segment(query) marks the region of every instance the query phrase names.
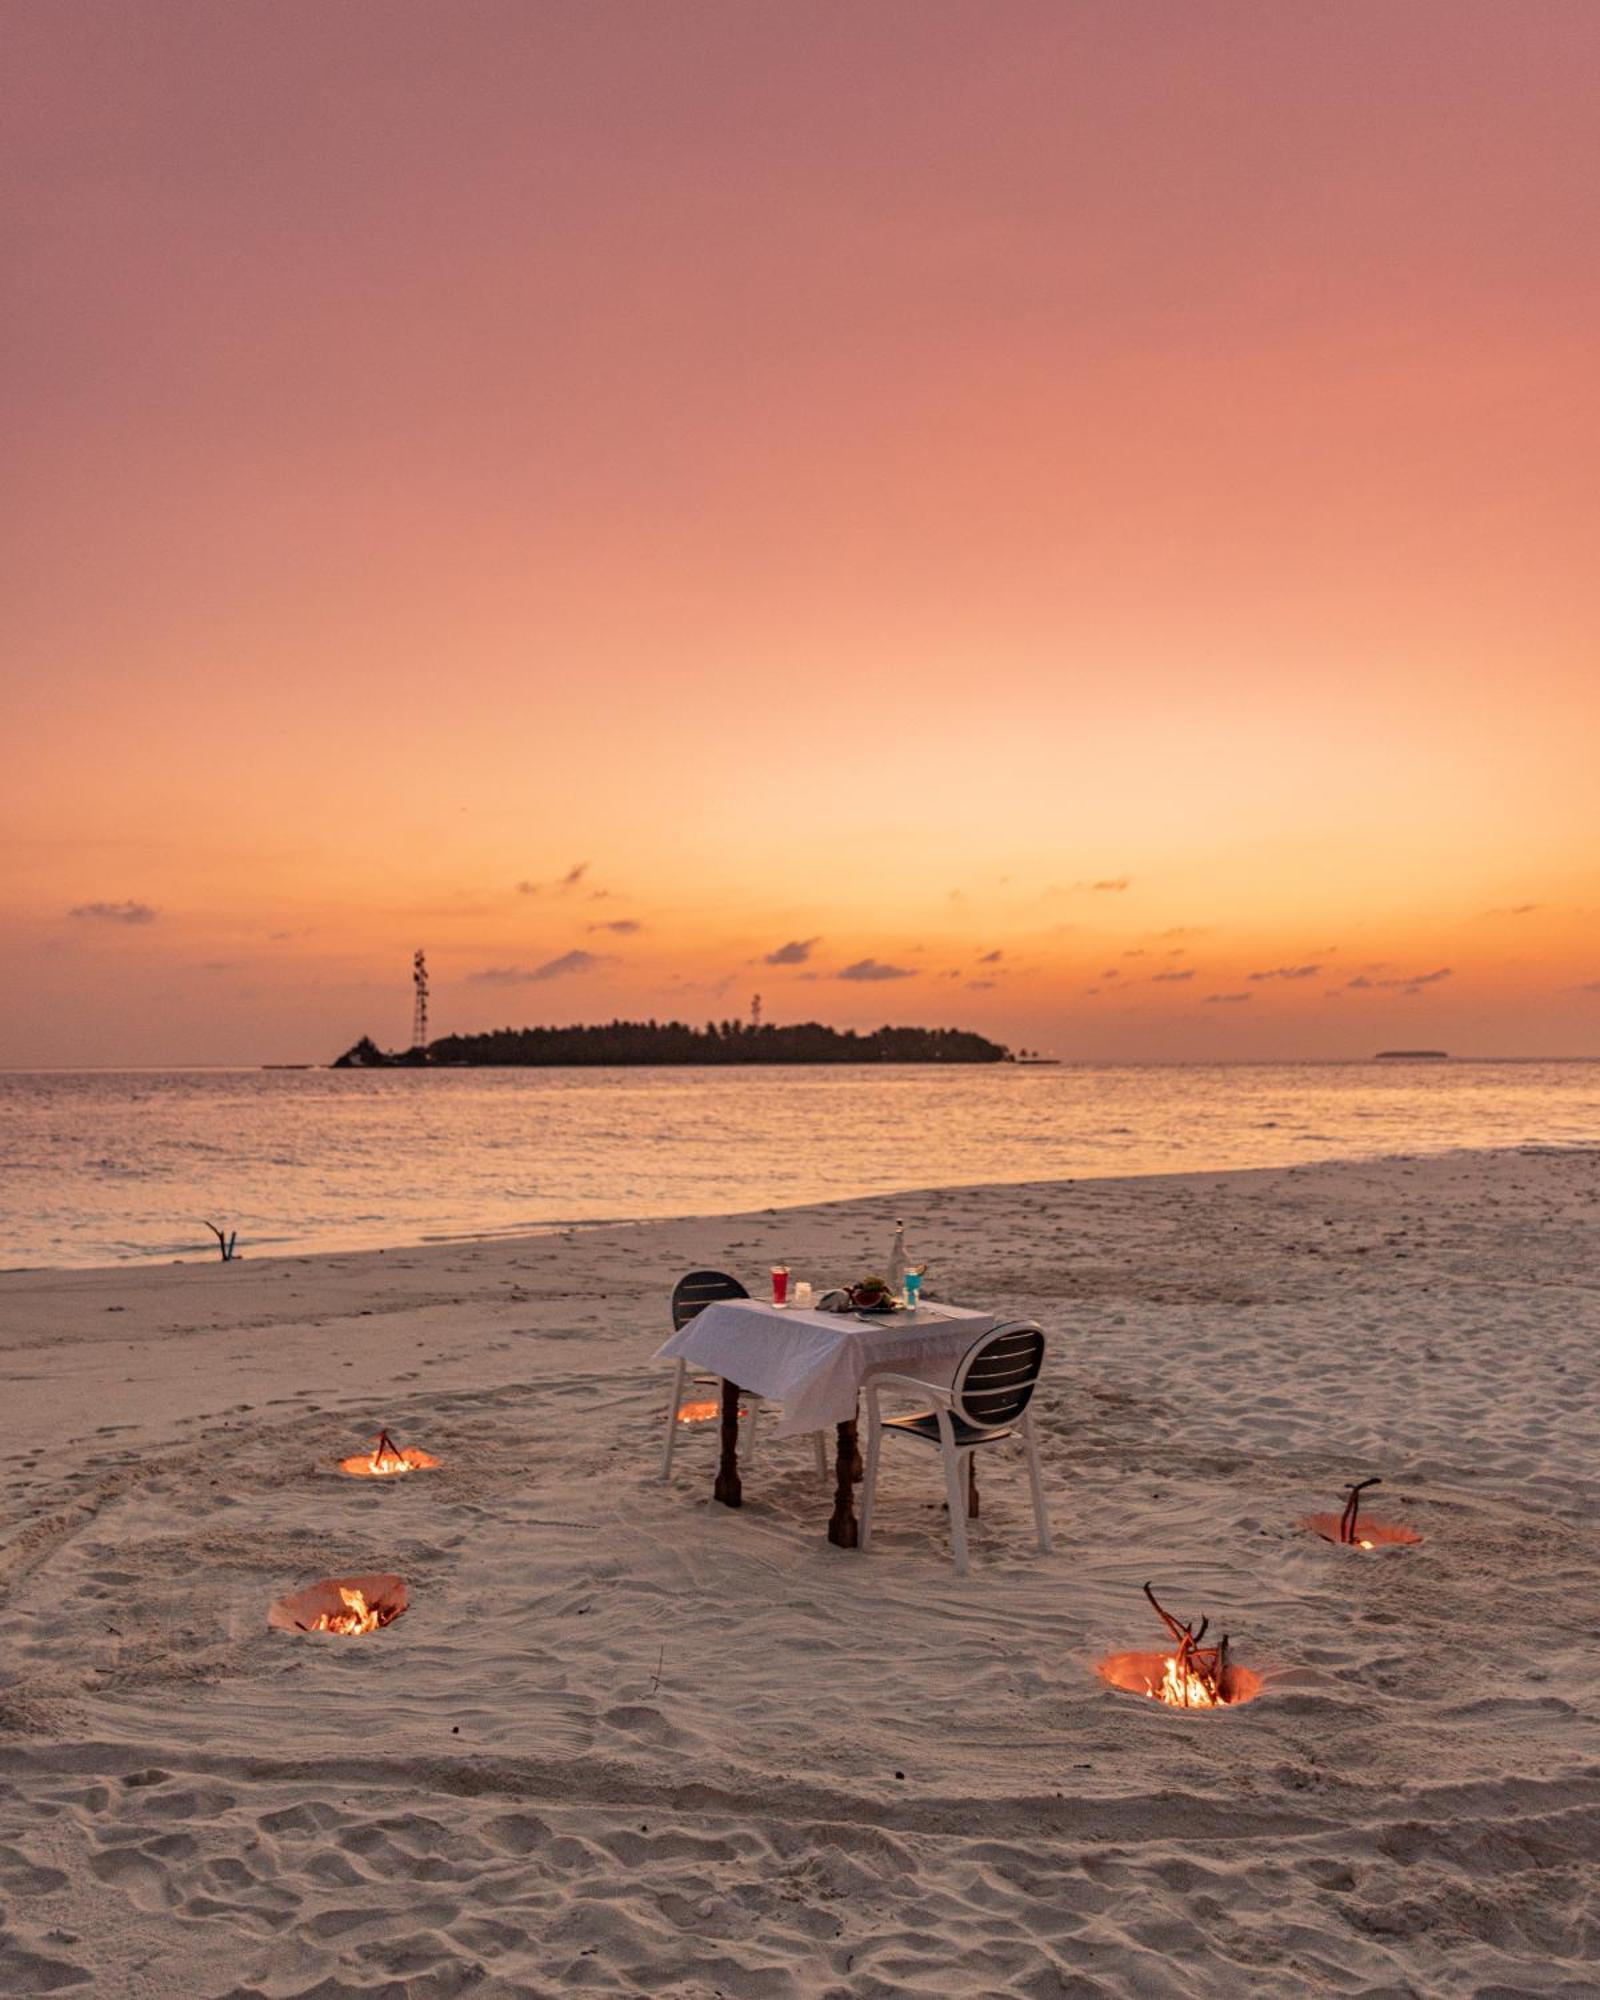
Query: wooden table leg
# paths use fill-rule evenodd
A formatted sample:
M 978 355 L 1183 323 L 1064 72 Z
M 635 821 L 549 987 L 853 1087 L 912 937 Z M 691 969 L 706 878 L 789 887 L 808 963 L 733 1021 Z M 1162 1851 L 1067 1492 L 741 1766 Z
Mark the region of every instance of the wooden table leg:
M 837 1424 L 835 1508 L 828 1525 L 828 1540 L 836 1546 L 852 1549 L 858 1547 L 858 1525 L 853 1505 L 852 1483 L 859 1476 L 858 1429 L 856 1419 Z
M 733 1508 L 742 1506 L 742 1488 L 738 1466 L 738 1438 L 740 1387 L 724 1378 L 721 1389 L 720 1460 L 714 1484 L 714 1500 Z

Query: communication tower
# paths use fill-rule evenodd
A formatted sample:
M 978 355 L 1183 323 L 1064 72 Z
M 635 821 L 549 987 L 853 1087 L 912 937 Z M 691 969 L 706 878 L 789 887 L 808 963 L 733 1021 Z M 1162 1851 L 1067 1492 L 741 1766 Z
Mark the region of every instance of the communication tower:
M 412 1051 L 425 1052 L 428 1044 L 428 978 L 424 951 L 419 948 L 414 952 L 413 965 L 414 1009 L 413 1014 Z
M 762 1024 L 762 1002 L 760 994 L 756 994 L 752 997 L 750 1012 L 750 1024 L 752 1031 L 759 1030 Z

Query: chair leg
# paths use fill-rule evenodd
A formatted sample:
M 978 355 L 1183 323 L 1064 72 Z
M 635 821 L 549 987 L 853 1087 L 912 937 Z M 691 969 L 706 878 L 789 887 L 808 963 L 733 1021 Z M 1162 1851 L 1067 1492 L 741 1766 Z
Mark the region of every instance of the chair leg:
M 1040 1552 L 1049 1553 L 1053 1550 L 1044 1494 L 1036 1440 L 1030 1411 L 1024 1414 L 1023 1429 Z
M 686 1361 L 680 1356 L 675 1363 L 672 1390 L 668 1411 L 662 1462 L 662 1480 L 670 1480 L 678 1427 L 678 1419 L 686 1370 Z
M 826 1486 L 830 1477 L 826 1454 L 824 1434 L 820 1431 L 813 1433 L 816 1468 L 819 1477 Z
M 864 1551 L 869 1546 L 874 1513 L 876 1486 L 882 1432 L 881 1425 L 868 1418 L 868 1439 L 858 1525 L 858 1549 Z
M 966 1492 L 962 1472 L 961 1454 L 954 1446 L 942 1442 L 941 1448 L 944 1464 L 954 1568 L 957 1576 L 966 1576 L 968 1568 L 968 1552 L 966 1518 Z

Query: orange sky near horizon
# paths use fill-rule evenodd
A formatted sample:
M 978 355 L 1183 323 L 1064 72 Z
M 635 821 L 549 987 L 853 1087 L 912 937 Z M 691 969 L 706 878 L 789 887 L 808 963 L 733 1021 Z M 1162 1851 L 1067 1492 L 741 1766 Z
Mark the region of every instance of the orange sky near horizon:
M 22 0 L 0 22 L 15 111 L 0 142 L 9 223 L 3 373 L 14 411 L 1 549 L 9 758 L 0 807 L 0 925 L 10 974 L 0 1064 L 326 1060 L 360 1034 L 407 1039 L 410 950 L 429 949 L 436 1029 L 744 1010 L 759 990 L 769 1018 L 948 1023 L 1085 1058 L 1336 1057 L 1399 1044 L 1503 1055 L 1600 1054 L 1600 563 L 1600 272 L 1593 254 L 1600 10 L 1583 3 L 1043 4 L 492 3 Z

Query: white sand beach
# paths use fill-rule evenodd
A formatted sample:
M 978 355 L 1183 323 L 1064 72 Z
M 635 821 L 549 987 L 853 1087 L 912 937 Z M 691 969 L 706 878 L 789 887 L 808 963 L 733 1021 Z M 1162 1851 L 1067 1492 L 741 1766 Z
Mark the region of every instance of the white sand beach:
M 1600 1154 L 1519 1151 L 1231 1174 L 927 1192 L 784 1212 L 355 1255 L 0 1276 L 0 1993 L 124 1996 L 543 1995 L 802 1996 L 1595 1995 L 1600 1978 Z M 805 1442 L 770 1443 L 747 1471 L 742 1511 L 711 1504 L 712 1436 L 686 1436 L 670 1485 L 659 1480 L 669 1287 L 694 1264 L 758 1279 L 776 1255 L 819 1284 L 877 1265 L 900 1214 L 935 1295 L 1037 1317 L 1050 1339 L 1039 1415 L 1056 1550 L 1037 1554 L 1021 1460 L 986 1462 L 969 1578 L 952 1576 L 933 1454 L 887 1446 L 874 1545 L 862 1555 L 826 1543 L 828 1503 Z M 1184 1616 L 1206 1613 L 1267 1687 L 1248 1707 L 1186 1716 L 1102 1684 L 1097 1658 L 1161 1640 L 1139 1588 L 1146 1578 Z M 325 1575 L 399 1573 L 410 1610 L 362 1640 L 267 1631 L 269 1601 Z M 1367 1474 L 1383 1475 L 1372 1511 L 1420 1530 L 1421 1546 L 1363 1557 L 1296 1528 Z M 444 1463 L 391 1484 L 340 1479 L 334 1466 L 385 1424 Z

